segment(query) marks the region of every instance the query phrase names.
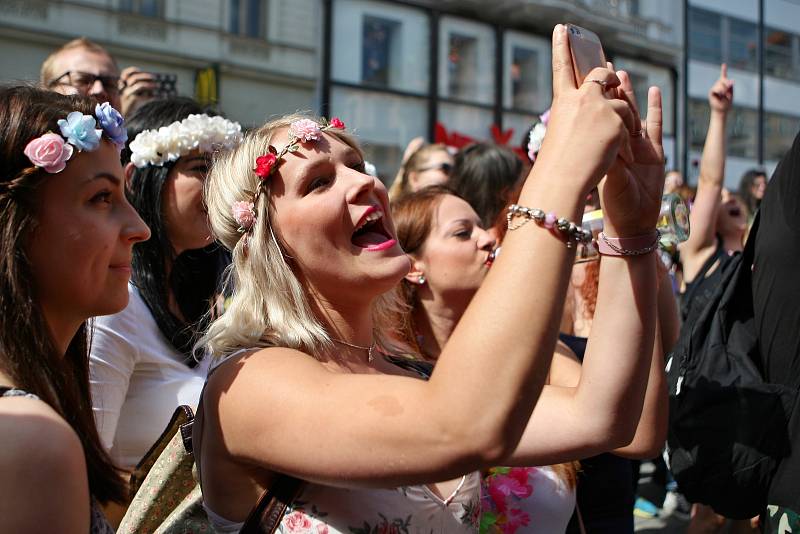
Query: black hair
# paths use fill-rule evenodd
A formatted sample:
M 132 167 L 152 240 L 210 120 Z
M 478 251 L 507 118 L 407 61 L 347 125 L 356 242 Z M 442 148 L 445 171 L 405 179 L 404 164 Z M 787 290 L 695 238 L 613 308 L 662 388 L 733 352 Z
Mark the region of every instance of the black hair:
M 151 312 L 160 330 L 174 348 L 185 356 L 184 362 L 191 367 L 197 364 L 193 351 L 194 343 L 208 324 L 211 310 L 219 293 L 219 285 L 222 273 L 230 261 L 230 256 L 222 247 L 215 243 L 201 249 L 185 251 L 178 255 L 169 239 L 162 212 L 162 195 L 164 185 L 176 162 L 167 162 L 160 166 L 151 165 L 134 169 L 128 184 L 128 199 L 151 230 L 151 239 L 134 245 L 132 263 L 132 280 Z M 141 131 L 155 129 L 184 119 L 192 114 L 216 115 L 189 98 L 176 97 L 147 102 L 127 119 L 128 138 L 131 142 Z M 169 311 L 167 300 L 171 289 L 185 322 Z M 130 161 L 131 150 L 127 146 L 122 155 L 124 165 Z
M 522 161 L 508 148 L 490 143 L 475 143 L 460 150 L 455 157 L 454 167 L 448 184 L 458 195 L 466 200 L 478 214 L 484 227 L 488 228 L 494 225 L 497 218 L 521 185 Z

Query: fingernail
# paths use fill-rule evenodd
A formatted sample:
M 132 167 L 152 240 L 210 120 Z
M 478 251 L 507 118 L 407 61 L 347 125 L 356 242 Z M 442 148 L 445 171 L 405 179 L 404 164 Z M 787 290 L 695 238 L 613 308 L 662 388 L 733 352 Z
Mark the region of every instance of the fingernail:
M 554 28 L 554 38 L 555 36 L 557 42 L 561 42 L 560 41 L 564 34 L 565 28 L 562 24 L 557 24 Z

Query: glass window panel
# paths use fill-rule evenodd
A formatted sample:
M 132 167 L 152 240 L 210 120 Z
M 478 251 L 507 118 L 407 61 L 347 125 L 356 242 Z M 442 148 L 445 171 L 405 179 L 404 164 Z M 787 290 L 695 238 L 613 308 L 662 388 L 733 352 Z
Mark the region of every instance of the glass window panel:
M 139 14 L 140 15 L 154 17 L 161 17 L 163 14 L 163 0 L 120 0 L 119 7 L 121 11 Z
M 495 98 L 494 89 L 495 42 L 493 29 L 485 25 L 444 16 L 441 23 L 440 50 L 439 95 L 443 97 L 484 104 L 492 104 Z
M 546 40 L 515 32 L 511 31 L 505 33 L 504 40 L 504 57 L 503 108 L 540 113 L 549 107 L 551 96 L 551 76 L 550 43 Z
M 757 27 L 754 23 L 732 18 L 729 21 L 729 34 L 728 63 L 730 67 L 756 72 L 757 71 L 758 51 L 758 44 Z
M 722 61 L 721 18 L 719 14 L 713 12 L 695 8 L 690 8 L 689 17 L 689 54 L 692 59 L 718 64 Z
M 492 140 L 491 130 L 494 115 L 492 110 L 484 108 L 473 106 L 441 102 L 438 111 L 439 112 L 438 121 L 450 132 L 455 132 L 472 138 L 478 141 Z
M 753 159 L 757 158 L 758 120 L 758 115 L 757 111 L 752 109 L 734 106 L 731 110 L 729 115 L 727 124 L 728 146 L 727 155 Z
M 795 61 L 793 57 L 793 44 L 799 37 L 790 33 L 780 30 L 765 28 L 765 65 L 764 67 L 767 74 L 785 79 L 800 80 L 800 71 L 797 67 L 800 61 Z
M 690 99 L 688 103 L 689 131 L 689 136 L 691 149 L 701 151 L 705 143 L 710 115 L 710 109 L 707 101 L 698 99 Z
M 800 117 L 767 112 L 765 115 L 765 134 L 764 147 L 766 160 L 779 160 L 790 149 L 795 138 L 800 130 Z
M 389 185 L 400 166 L 403 152 L 408 142 L 415 137 L 427 135 L 428 116 L 426 99 L 398 96 L 364 90 L 339 87 L 334 86 L 332 91 L 331 116 L 340 116 L 356 129 L 367 159 L 376 166 L 381 179 Z
M 230 5 L 230 33 L 255 38 L 265 38 L 265 26 L 264 19 L 266 11 L 264 4 L 265 0 L 231 0 Z
M 636 95 L 638 108 L 642 116 L 646 115 L 648 90 L 650 86 L 656 86 L 660 88 L 662 95 L 662 103 L 664 111 L 663 120 L 663 129 L 664 135 L 674 135 L 674 98 L 675 88 L 673 74 L 669 69 L 650 64 L 641 60 L 630 59 L 625 57 L 614 57 L 614 64 L 617 69 L 625 70 L 631 77 Z
M 333 26 L 337 31 L 332 43 L 332 76 L 335 81 L 403 91 L 423 95 L 429 91 L 430 19 L 425 10 L 361 0 L 337 0 L 333 5 Z

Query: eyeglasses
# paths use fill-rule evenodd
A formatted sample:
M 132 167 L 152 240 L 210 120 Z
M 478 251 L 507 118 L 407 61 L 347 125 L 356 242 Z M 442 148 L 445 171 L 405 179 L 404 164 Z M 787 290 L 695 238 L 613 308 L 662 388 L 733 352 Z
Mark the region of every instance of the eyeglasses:
M 453 166 L 450 162 L 442 162 L 442 163 L 438 163 L 430 166 L 421 168 L 416 171 L 419 172 L 423 172 L 433 170 L 441 170 L 445 174 L 450 176 Z
M 47 83 L 48 87 L 53 87 L 57 85 L 68 85 L 82 91 L 88 90 L 99 80 L 107 93 L 111 94 L 119 92 L 119 76 L 103 75 L 97 75 L 81 71 L 68 71 Z

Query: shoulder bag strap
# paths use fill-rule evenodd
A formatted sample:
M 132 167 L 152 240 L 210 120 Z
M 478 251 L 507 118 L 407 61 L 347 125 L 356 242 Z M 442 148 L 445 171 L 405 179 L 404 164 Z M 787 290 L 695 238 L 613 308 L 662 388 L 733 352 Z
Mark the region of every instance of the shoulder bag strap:
M 274 534 L 278 527 L 287 509 L 299 495 L 305 483 L 301 480 L 287 475 L 278 475 L 271 487 L 263 492 L 257 504 L 250 513 L 239 534 Z

